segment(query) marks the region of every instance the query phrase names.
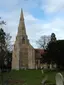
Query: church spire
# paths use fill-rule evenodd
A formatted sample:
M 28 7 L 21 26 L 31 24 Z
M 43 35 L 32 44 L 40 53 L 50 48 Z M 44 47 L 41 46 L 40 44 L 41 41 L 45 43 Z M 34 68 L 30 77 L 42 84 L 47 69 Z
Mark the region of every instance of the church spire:
M 23 20 L 24 22 L 23 10 L 21 8 L 20 20 Z
M 24 22 L 23 10 L 21 9 L 20 19 L 19 23 L 18 32 L 19 35 L 26 35 L 25 23 Z

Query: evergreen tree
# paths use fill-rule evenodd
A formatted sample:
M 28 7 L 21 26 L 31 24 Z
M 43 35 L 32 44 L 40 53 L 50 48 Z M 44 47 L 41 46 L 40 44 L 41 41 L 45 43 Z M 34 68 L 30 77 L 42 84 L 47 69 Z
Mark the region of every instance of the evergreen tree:
M 0 28 L 0 66 L 3 71 L 4 64 L 4 60 L 6 55 L 6 41 L 5 40 L 6 34 L 2 28 Z
M 11 67 L 12 53 L 11 51 L 10 53 L 11 48 L 10 50 L 11 46 L 10 41 L 11 37 L 9 33 L 8 34 L 4 32 L 4 31 L 1 27 L 0 30 L 0 68 L 2 72 L 4 69 L 8 69 L 8 66 L 10 68 Z M 1 19 L 0 17 L 1 22 L 0 20 L 0 26 L 3 25 L 7 24 L 5 22 L 1 20 Z
M 52 42 L 56 41 L 56 37 L 55 33 L 52 33 L 51 36 L 51 42 Z

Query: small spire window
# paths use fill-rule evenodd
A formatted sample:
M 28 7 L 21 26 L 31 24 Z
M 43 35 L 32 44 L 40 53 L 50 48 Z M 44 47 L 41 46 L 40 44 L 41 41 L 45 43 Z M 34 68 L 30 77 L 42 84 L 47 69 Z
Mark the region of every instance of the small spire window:
M 22 44 L 25 44 L 25 37 L 22 37 Z

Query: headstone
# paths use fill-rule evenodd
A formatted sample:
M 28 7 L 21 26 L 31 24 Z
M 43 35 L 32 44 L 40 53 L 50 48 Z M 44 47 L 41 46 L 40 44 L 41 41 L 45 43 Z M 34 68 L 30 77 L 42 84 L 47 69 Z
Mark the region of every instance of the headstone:
M 61 73 L 57 73 L 56 76 L 56 85 L 63 85 L 63 80 L 64 82 L 63 78 L 64 79 L 62 74 Z
M 42 65 L 40 68 L 42 69 Z
M 36 66 L 36 71 L 37 69 L 37 64 Z
M 45 71 L 41 70 L 42 74 L 44 74 L 44 72 Z
M 54 64 L 54 68 L 58 67 L 56 66 L 58 65 Z
M 52 64 L 50 64 L 50 68 L 52 71 L 53 67 L 52 69 Z
M 44 64 L 43 68 L 44 66 L 44 69 L 46 69 L 48 68 L 47 64 Z
M 45 76 L 41 83 L 43 84 L 41 85 L 45 85 L 46 82 L 48 78 L 49 77 Z

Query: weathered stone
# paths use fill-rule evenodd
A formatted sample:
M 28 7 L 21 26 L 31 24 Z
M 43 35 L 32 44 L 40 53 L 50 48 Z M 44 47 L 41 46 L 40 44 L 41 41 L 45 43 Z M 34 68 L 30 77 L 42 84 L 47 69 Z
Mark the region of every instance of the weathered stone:
M 61 73 L 57 73 L 56 76 L 56 85 L 64 85 L 63 83 L 64 81 L 63 75 Z
M 18 33 L 16 37 L 16 40 L 14 46 L 12 58 L 12 69 L 17 69 L 17 70 L 25 68 L 26 70 L 26 68 L 30 69 L 34 69 L 35 67 L 35 50 L 34 49 L 30 44 L 26 34 L 26 30 L 24 20 L 23 13 L 22 9 L 21 11 L 20 20 L 18 29 Z

